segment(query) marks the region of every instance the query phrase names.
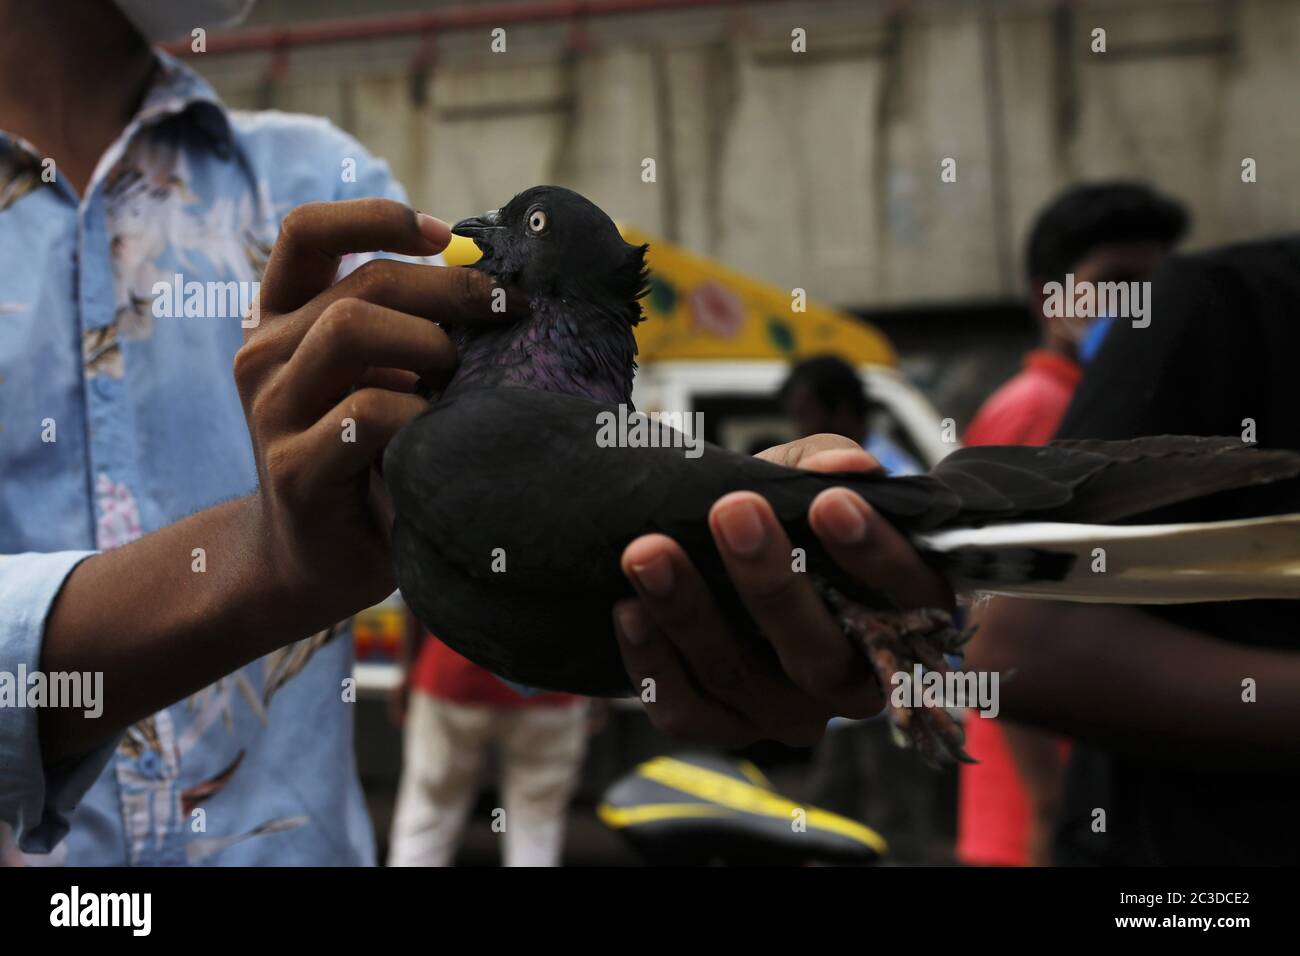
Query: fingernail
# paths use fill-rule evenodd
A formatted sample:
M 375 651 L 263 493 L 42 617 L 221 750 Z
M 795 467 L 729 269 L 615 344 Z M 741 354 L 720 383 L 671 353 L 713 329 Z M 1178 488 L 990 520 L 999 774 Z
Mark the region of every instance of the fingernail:
M 629 601 L 618 606 L 615 612 L 619 630 L 621 634 L 628 644 L 635 646 L 643 645 L 650 635 L 651 630 L 646 616 L 637 602 Z
M 445 245 L 450 241 L 451 233 L 449 224 L 437 218 L 417 211 L 417 224 L 423 235 L 432 242 Z
M 867 522 L 861 510 L 848 496 L 850 492 L 838 492 L 829 496 L 822 507 L 828 536 L 841 545 L 858 545 L 865 539 L 867 532 Z
M 663 555 L 657 555 L 644 563 L 631 565 L 630 571 L 642 588 L 651 595 L 658 598 L 666 598 L 671 594 L 674 583 L 674 577 L 671 562 Z
M 749 501 L 740 501 L 720 509 L 717 515 L 717 522 L 725 544 L 733 552 L 741 556 L 752 556 L 758 552 L 765 543 L 766 535 L 762 520 L 755 505 Z

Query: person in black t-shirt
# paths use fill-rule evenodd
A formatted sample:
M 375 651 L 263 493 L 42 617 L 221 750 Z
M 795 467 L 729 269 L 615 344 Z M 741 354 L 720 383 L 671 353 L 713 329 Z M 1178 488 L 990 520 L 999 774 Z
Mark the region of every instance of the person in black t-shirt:
M 1163 864 L 1189 863 L 1296 864 L 1300 853 L 1300 602 L 1265 601 L 1140 608 L 997 599 L 991 602 L 970 652 L 970 667 L 1002 671 L 1001 707 L 1007 717 L 1070 735 L 1079 742 L 1071 760 L 1056 846 L 1056 863 Z M 1118 317 L 1081 383 L 1057 437 L 1118 439 L 1157 434 L 1239 435 L 1266 448 L 1300 448 L 1300 237 L 1244 244 L 1168 260 L 1153 280 L 1149 327 L 1139 328 Z M 1167 515 L 1171 521 L 1231 517 L 1248 500 L 1252 512 L 1296 510 L 1293 484 L 1275 495 L 1256 489 Z

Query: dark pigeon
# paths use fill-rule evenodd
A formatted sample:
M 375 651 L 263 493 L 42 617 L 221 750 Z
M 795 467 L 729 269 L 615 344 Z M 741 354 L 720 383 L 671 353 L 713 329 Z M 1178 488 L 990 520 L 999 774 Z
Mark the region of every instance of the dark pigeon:
M 645 246 L 628 245 L 600 208 L 568 189 L 543 185 L 521 193 L 500 209 L 456 224 L 452 232 L 472 238 L 484 253 L 476 265 L 529 302 L 530 316 L 512 324 L 453 330 L 462 364 L 442 396 L 393 440 L 384 457 L 384 476 L 397 511 L 392 543 L 397 577 L 407 603 L 439 639 L 508 681 L 601 697 L 631 693 L 612 630 L 611 605 L 633 593 L 619 569 L 622 549 L 639 535 L 658 531 L 678 540 L 710 584 L 734 630 L 752 640 L 757 653 L 770 653 L 729 583 L 705 521 L 711 504 L 729 491 L 752 490 L 768 499 L 795 546 L 806 549 L 808 571 L 851 638 L 862 643 L 883 682 L 892 667 L 910 670 L 914 661 L 939 670 L 964 639 L 942 612 L 901 612 L 839 571 L 805 520 L 811 500 L 827 487 L 847 485 L 917 543 L 924 556 L 956 582 L 994 589 L 1022 582 L 1063 582 L 1079 572 L 1077 553 L 1052 547 L 929 549 L 925 535 L 955 528 L 1024 522 L 1129 523 L 1164 507 L 1230 490 L 1300 475 L 1300 455 L 1256 450 L 1230 439 L 1162 437 L 1120 443 L 1086 442 L 1039 447 L 980 447 L 956 451 L 926 476 L 890 478 L 878 473 L 821 474 L 789 469 L 706 444 L 700 458 L 687 458 L 680 447 L 604 447 L 597 442 L 599 415 L 630 408 L 641 297 L 646 290 Z M 960 728 L 940 709 L 912 721 L 906 712 L 890 714 L 929 760 L 963 759 Z

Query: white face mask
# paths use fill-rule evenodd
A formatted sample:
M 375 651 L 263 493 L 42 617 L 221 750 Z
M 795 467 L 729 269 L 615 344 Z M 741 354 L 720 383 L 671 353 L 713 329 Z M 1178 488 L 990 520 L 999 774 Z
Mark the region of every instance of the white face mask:
M 218 29 L 236 25 L 246 17 L 256 0 L 115 0 L 117 5 L 133 26 L 151 42 L 163 42 L 189 35 L 195 28 Z

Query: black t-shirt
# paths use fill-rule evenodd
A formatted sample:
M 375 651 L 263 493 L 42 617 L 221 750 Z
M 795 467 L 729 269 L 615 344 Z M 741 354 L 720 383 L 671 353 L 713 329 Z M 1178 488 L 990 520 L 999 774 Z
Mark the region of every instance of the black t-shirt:
M 1079 388 L 1057 436 L 1063 438 L 1124 439 L 1153 434 L 1243 435 L 1252 419 L 1260 447 L 1300 449 L 1300 236 L 1233 246 L 1197 255 L 1171 257 L 1153 279 L 1148 328 L 1133 328 L 1130 320 L 1117 318 Z M 1300 863 L 1300 771 L 1261 771 L 1215 768 L 1213 758 L 1185 764 L 1159 763 L 1078 746 L 1071 759 L 1056 850 L 1058 863 L 1166 864 L 1185 863 Z M 1260 601 L 1172 606 L 1151 611 L 1187 627 L 1235 643 L 1300 649 L 1300 602 Z M 1215 498 L 1215 507 L 1181 511 L 1179 519 L 1226 517 L 1246 500 L 1267 511 L 1290 510 L 1280 496 L 1254 491 Z M 1092 810 L 1107 808 L 1107 834 L 1092 833 Z M 1255 675 L 1262 694 L 1268 692 L 1267 675 Z

